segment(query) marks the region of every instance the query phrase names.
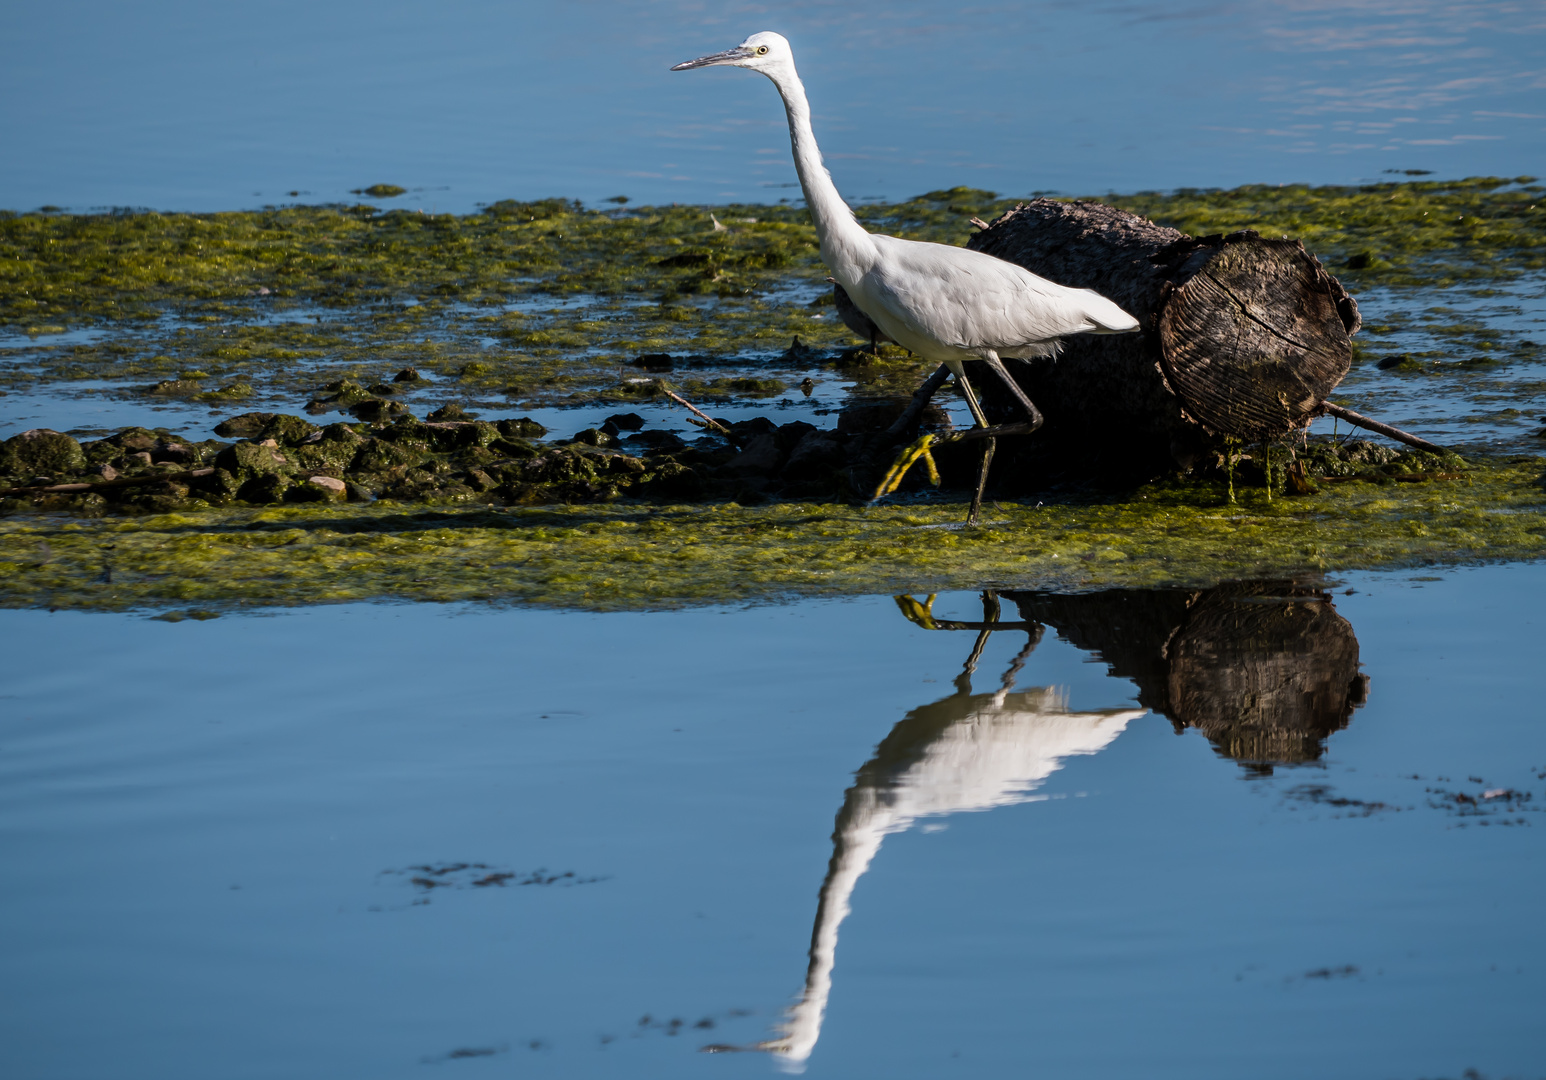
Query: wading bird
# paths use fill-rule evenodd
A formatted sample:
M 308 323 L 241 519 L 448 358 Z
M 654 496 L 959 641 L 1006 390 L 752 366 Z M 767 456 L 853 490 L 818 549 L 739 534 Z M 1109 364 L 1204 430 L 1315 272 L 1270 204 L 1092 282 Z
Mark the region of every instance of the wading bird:
M 673 66 L 673 71 L 725 65 L 751 69 L 771 79 L 785 103 L 796 170 L 820 241 L 821 257 L 839 286 L 885 338 L 925 358 L 942 364 L 953 373 L 978 427 L 973 435 L 987 438 L 969 522 L 976 522 L 996 434 L 1027 433 L 1040 426 L 1043 416 L 1004 367 L 1002 359 L 1056 355 L 1061 338 L 1078 333 L 1109 334 L 1138 331 L 1138 322 L 1112 302 L 1090 290 L 1069 288 L 1047 281 L 1007 261 L 963 248 L 867 233 L 840 196 L 824 164 L 812 130 L 809 104 L 787 40 L 777 33 L 761 31 L 734 48 Z M 965 360 L 982 359 L 1026 411 L 1028 423 L 990 426 L 964 373 Z M 929 447 L 943 440 L 926 434 L 903 451 L 875 493 L 876 498 L 894 491 L 914 462 L 924 458 L 934 473 Z

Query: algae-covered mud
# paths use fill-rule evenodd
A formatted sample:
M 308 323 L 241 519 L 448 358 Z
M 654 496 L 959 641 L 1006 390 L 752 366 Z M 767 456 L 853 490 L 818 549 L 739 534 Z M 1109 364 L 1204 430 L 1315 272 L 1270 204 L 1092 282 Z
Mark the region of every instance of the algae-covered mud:
M 1203 583 L 1246 574 L 1537 556 L 1542 549 L 1543 463 L 1532 453 L 1546 395 L 1546 230 L 1533 177 L 1327 188 L 1263 187 L 1105 198 L 1195 235 L 1247 228 L 1300 238 L 1358 295 L 1366 317 L 1353 371 L 1335 399 L 1461 450 L 1464 457 L 1396 453 L 1319 422 L 1309 444 L 1252 448 L 1135 490 L 1004 491 L 986 530 L 957 529 L 974 451 L 941 454 L 945 491 L 912 490 L 898 507 L 862 506 L 892 450 L 879 434 L 928 367 L 899 349 L 860 344 L 837 318 L 805 210 L 792 206 L 589 208 L 573 202 L 497 203 L 465 217 L 329 205 L 222 214 L 6 214 L 0 222 L 0 400 L 11 419 L 0 463 L 6 545 L 4 604 L 83 605 L 282 603 L 379 597 L 510 599 L 606 607 L 887 589 L 906 583 L 1079 587 L 1118 583 Z M 963 244 L 972 226 L 1013 204 L 988 192 L 960 188 L 858 210 L 868 228 L 921 239 Z M 685 396 L 720 422 L 710 431 L 677 404 Z
M 985 528 L 963 529 L 959 502 L 866 506 L 785 502 L 761 506 L 619 503 L 507 508 L 424 509 L 398 505 L 307 505 L 131 517 L 10 516 L 0 520 L 6 604 L 112 608 L 186 605 L 193 609 L 383 598 L 512 601 L 601 609 L 973 586 L 1080 589 L 1114 585 L 1203 585 L 1242 576 L 1533 558 L 1546 549 L 1546 497 L 1539 458 L 1451 472 L 1379 473 L 1325 485 L 1316 496 L 1266 498 L 1265 489 L 1242 490 L 1234 506 L 1214 487 L 1154 486 L 1117 498 L 1054 503 L 998 502 L 985 511 Z

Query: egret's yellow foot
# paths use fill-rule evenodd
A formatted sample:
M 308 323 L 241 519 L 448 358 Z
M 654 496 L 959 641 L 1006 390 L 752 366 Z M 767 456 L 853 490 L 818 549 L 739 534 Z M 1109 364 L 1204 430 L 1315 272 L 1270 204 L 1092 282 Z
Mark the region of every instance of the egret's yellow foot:
M 877 488 L 872 500 L 879 499 L 895 491 L 913 465 L 921 458 L 926 464 L 931 481 L 936 487 L 940 482 L 940 475 L 930 450 L 934 440 L 933 434 L 924 434 L 912 444 L 903 450 Z
M 921 603 L 909 595 L 897 595 L 894 599 L 902 613 L 908 620 L 925 629 L 931 630 L 938 629 L 932 616 L 932 606 L 937 594 L 930 594 L 925 601 Z

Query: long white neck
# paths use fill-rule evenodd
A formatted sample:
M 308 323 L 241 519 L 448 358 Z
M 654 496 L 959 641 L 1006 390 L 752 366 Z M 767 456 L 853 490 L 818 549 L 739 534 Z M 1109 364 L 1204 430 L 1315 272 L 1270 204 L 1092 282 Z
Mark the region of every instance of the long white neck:
M 802 83 L 791 61 L 788 66 L 766 73 L 778 89 L 786 108 L 794 161 L 806 202 L 818 235 L 823 260 L 841 282 L 854 270 L 862 273 L 874 257 L 874 244 L 839 194 L 823 161 L 812 129 L 810 106 Z

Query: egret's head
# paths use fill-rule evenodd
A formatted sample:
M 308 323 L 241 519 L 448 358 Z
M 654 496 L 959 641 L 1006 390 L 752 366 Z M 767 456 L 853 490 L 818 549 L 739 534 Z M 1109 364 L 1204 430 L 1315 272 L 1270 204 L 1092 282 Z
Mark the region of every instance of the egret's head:
M 734 48 L 675 65 L 671 70 L 678 71 L 710 66 L 727 65 L 747 68 L 765 73 L 792 63 L 792 53 L 789 43 L 782 35 L 772 32 L 760 32 L 749 37 L 742 43 Z

